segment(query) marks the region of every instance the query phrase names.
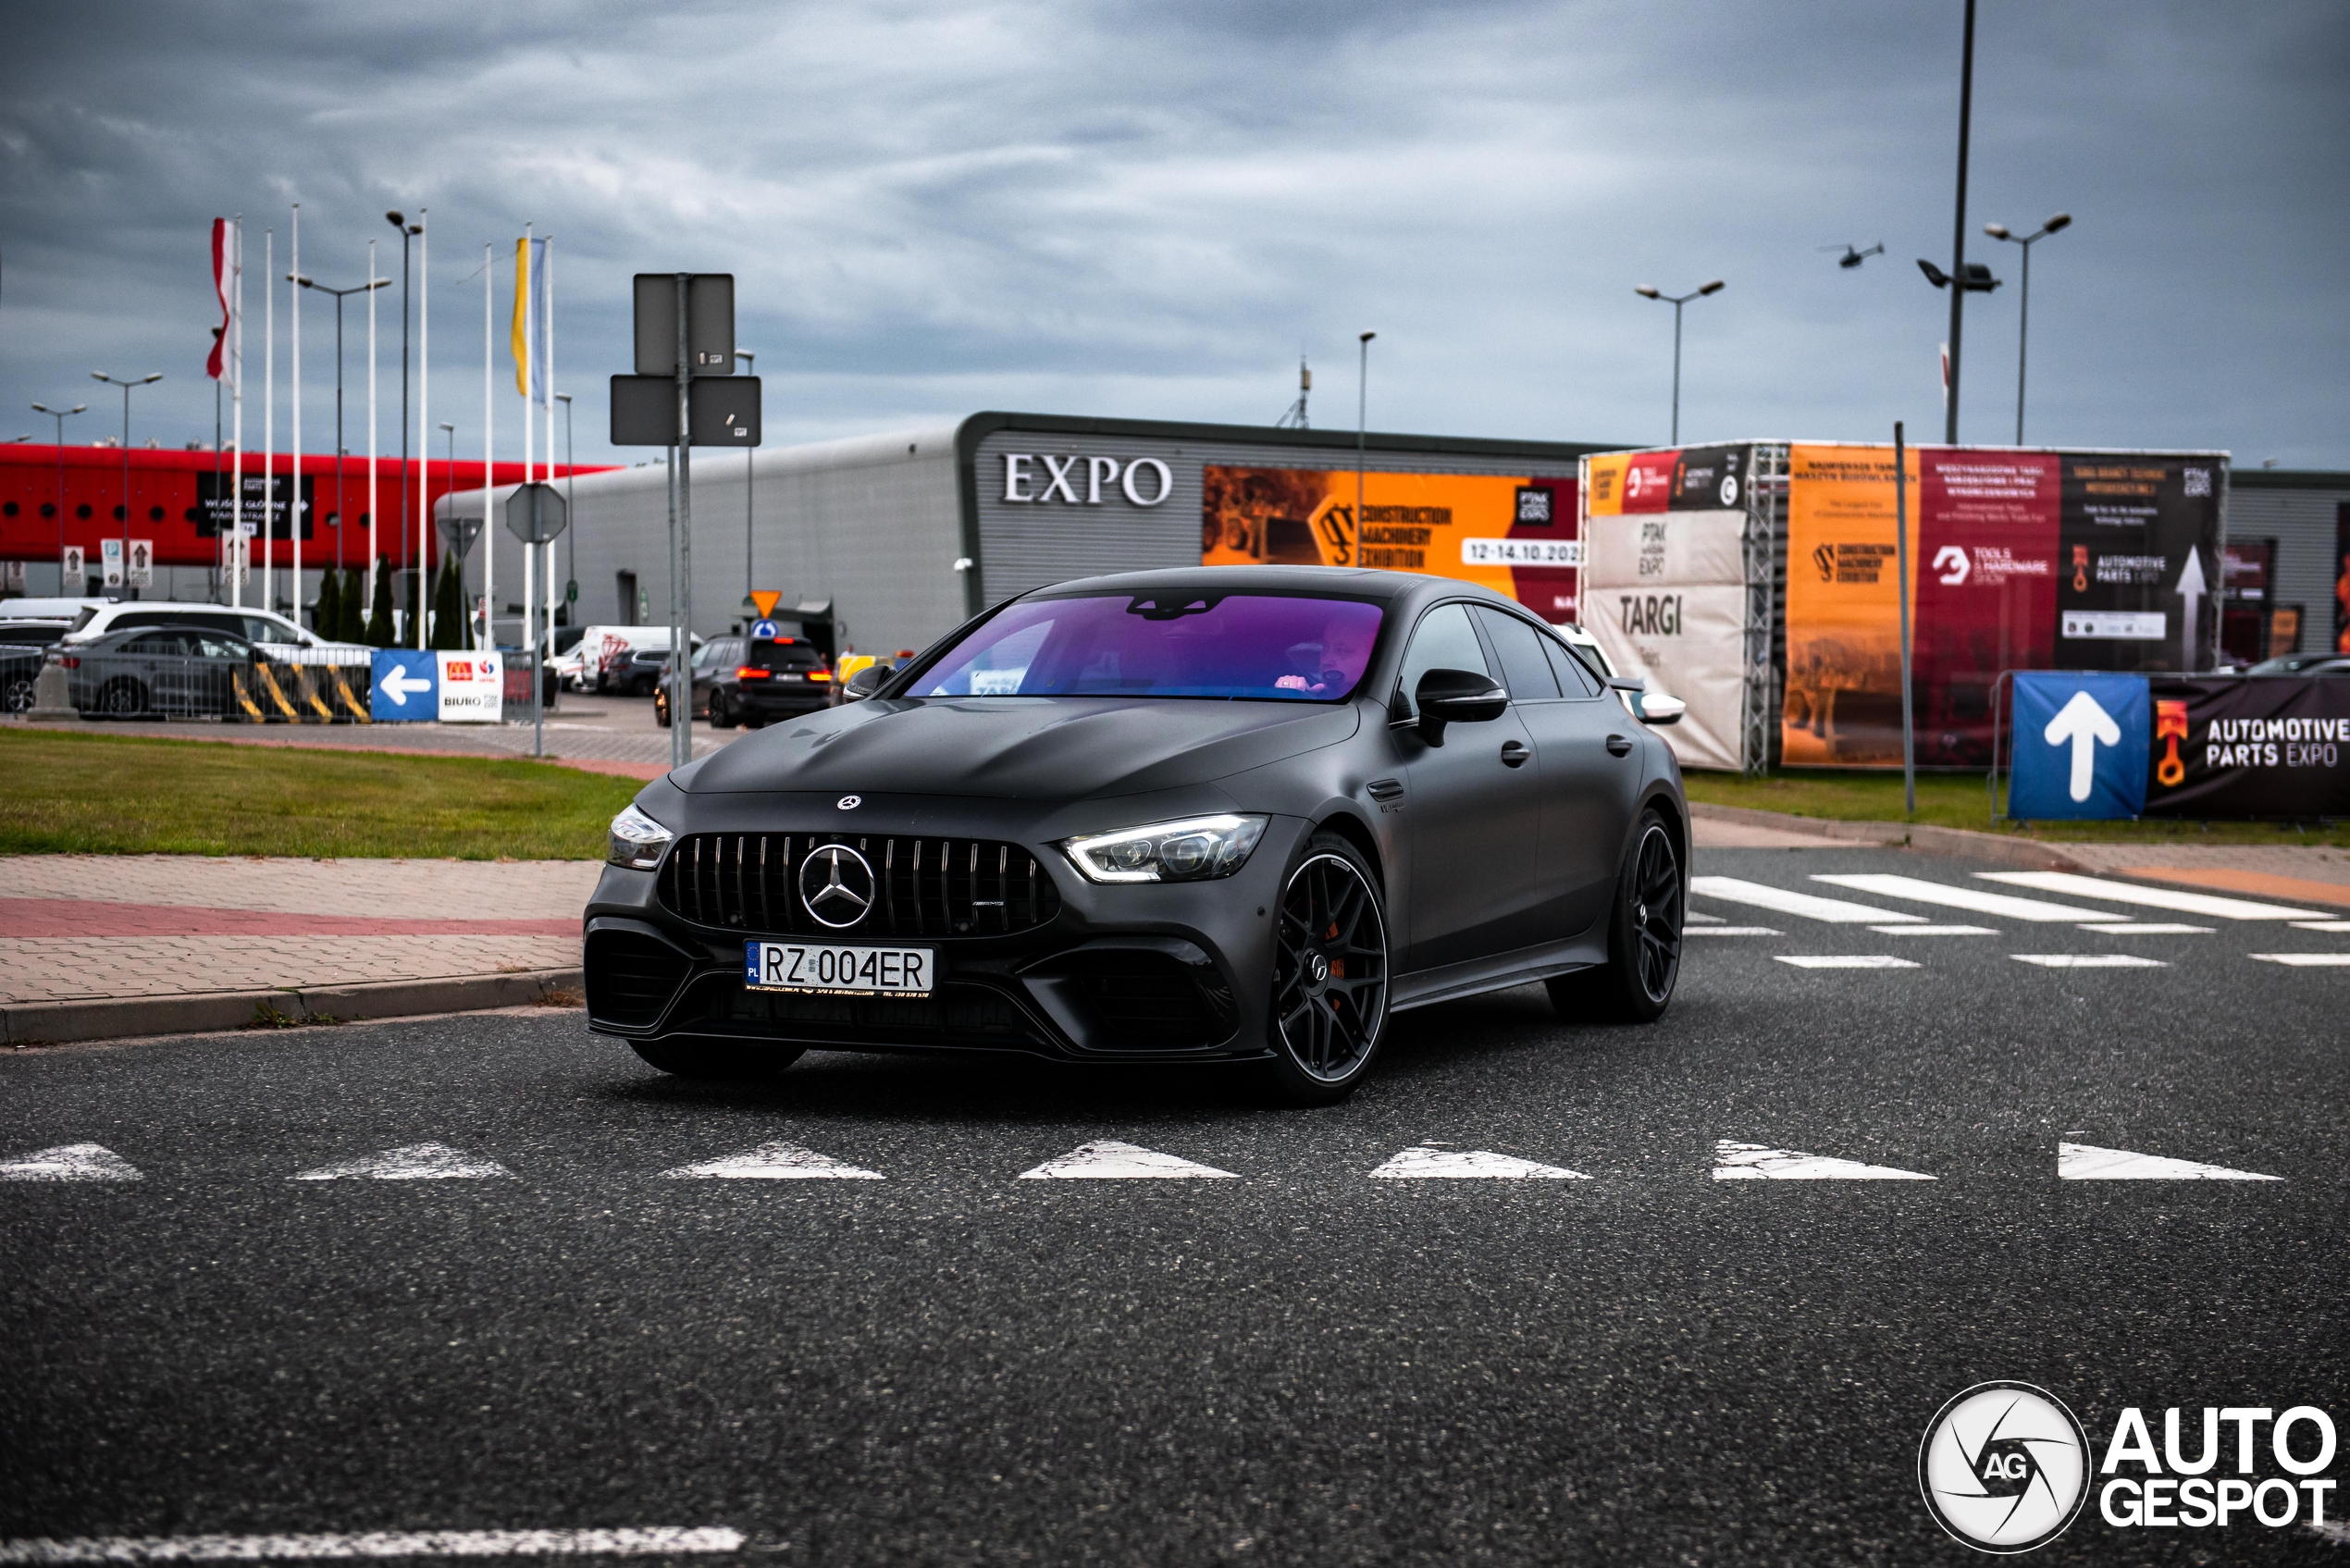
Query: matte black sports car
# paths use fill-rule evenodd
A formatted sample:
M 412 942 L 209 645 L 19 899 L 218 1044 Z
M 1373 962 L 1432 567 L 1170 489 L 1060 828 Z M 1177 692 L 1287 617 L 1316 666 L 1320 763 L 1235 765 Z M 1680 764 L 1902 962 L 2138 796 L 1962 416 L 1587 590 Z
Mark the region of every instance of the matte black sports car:
M 1688 813 L 1673 754 L 1567 644 L 1513 602 L 1459 581 L 1340 568 L 1235 567 L 1137 574 L 1066 583 L 1006 602 L 960 628 L 856 702 L 771 727 L 650 784 L 612 825 L 609 864 L 585 916 L 589 1021 L 663 1070 L 695 1076 L 758 1076 L 783 1069 L 805 1049 L 1020 1051 L 1076 1061 L 1251 1060 L 1291 1103 L 1332 1104 L 1362 1080 L 1394 1011 L 1541 980 L 1565 1015 L 1652 1020 L 1669 1005 L 1679 966 L 1688 856 Z M 1668 722 L 1672 703 L 1651 696 L 1648 723 Z

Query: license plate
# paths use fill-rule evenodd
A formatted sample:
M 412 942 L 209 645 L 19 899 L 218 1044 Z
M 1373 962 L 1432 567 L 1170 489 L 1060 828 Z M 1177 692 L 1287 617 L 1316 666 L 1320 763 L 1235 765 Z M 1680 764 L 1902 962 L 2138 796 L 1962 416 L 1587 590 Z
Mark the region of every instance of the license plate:
M 817 994 L 928 996 L 935 982 L 934 950 L 750 941 L 746 943 L 747 984 L 750 989 Z

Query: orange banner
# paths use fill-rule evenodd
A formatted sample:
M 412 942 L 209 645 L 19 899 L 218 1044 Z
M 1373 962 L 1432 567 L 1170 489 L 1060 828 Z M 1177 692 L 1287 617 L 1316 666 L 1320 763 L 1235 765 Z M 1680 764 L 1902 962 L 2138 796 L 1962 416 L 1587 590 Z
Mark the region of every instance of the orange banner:
M 1787 766 L 1877 762 L 1900 754 L 1899 610 L 1893 456 L 1890 447 L 1792 445 L 1788 448 L 1786 688 L 1782 707 L 1782 760 Z M 1917 549 L 1920 505 L 1918 451 L 1907 452 L 1910 549 Z

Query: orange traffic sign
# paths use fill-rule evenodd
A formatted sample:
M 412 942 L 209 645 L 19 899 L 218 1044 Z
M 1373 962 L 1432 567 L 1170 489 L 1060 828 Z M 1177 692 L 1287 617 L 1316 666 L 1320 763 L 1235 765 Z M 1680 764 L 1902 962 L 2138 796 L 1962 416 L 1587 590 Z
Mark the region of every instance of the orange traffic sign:
M 779 590 L 754 590 L 748 596 L 761 619 L 771 619 L 782 596 Z

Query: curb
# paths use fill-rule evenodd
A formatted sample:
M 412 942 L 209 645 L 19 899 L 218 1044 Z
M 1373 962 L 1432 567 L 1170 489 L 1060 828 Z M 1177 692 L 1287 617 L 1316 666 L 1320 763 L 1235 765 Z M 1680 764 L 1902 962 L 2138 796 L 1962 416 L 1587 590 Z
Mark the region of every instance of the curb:
M 2086 871 L 2096 869 L 2064 853 L 2061 846 L 1995 834 L 1931 825 L 1817 819 L 1756 809 L 1690 802 L 1692 819 L 1742 823 L 1819 838 L 1824 841 L 1879 846 L 1897 846 L 1947 858 L 1976 859 L 2020 869 Z
M 331 986 L 285 988 L 131 998 L 107 998 L 0 1006 L 0 1043 L 57 1043 L 144 1036 L 233 1031 L 252 1027 L 267 1008 L 293 1024 L 464 1012 L 537 1003 L 555 990 L 579 990 L 585 983 L 581 969 L 564 969 Z

